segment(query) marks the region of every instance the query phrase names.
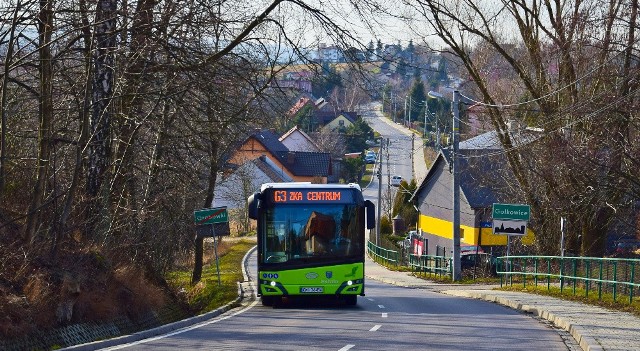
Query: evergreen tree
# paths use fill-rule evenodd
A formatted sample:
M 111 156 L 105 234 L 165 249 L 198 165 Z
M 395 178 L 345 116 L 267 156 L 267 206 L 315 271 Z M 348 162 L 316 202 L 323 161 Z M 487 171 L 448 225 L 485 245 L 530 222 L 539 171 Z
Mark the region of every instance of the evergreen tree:
M 354 124 L 348 127 L 345 132 L 346 152 L 349 153 L 356 152 L 360 152 L 367 148 L 366 140 L 372 140 L 374 137 L 374 132 L 372 128 L 360 117 L 354 122 Z
M 398 61 L 397 64 L 396 73 L 402 77 L 403 77 L 406 75 L 407 71 L 407 65 L 404 58 L 401 57 Z
M 376 48 L 375 53 L 376 51 L 377 59 L 375 60 L 380 60 L 382 59 L 383 51 L 383 45 L 380 39 L 377 40 Z
M 411 39 L 408 44 L 405 50 L 407 59 L 410 64 L 414 62 L 415 47 L 413 43 L 412 39 Z
M 410 121 L 414 121 L 418 120 L 420 116 L 424 116 L 424 103 L 427 99 L 425 91 L 424 83 L 418 78 L 414 82 L 410 90 L 411 104 L 409 111 L 409 117 Z
M 438 68 L 438 80 L 442 82 L 448 82 L 447 66 L 445 58 L 441 56 L 439 61 Z
M 410 183 L 408 183 L 404 180 L 402 180 L 399 187 L 400 191 L 397 192 L 394 201 L 392 211 L 392 217 L 399 215 L 403 220 L 407 228 L 411 228 L 415 227 L 418 218 L 418 214 L 413 205 L 409 200 L 417 187 L 416 179 L 412 179 Z

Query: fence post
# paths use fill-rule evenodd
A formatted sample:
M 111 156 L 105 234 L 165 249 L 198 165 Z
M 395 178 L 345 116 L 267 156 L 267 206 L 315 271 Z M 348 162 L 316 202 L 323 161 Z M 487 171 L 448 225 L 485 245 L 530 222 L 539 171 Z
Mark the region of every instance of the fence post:
M 603 260 L 600 260 L 599 271 L 599 275 L 598 286 L 599 284 L 598 291 L 598 297 L 600 301 L 602 298 L 602 287 L 603 269 Z
M 551 262 L 552 258 L 550 257 L 548 258 L 547 259 L 547 291 L 551 290 L 550 289 L 550 285 L 551 267 Z
M 521 274 L 523 282 L 523 287 L 526 288 L 526 273 L 525 275 L 526 269 L 526 259 L 523 259 L 522 262 L 523 262 L 521 270 Z
M 629 286 L 630 290 L 629 295 L 629 304 L 632 304 L 633 300 L 634 281 L 635 271 L 635 262 L 633 261 L 631 261 L 631 266 L 630 283 L 631 283 Z
M 560 272 L 559 270 L 560 276 L 560 290 L 561 294 L 563 293 L 564 281 L 564 259 L 562 256 L 560 259 Z
M 617 294 L 617 261 L 614 261 L 613 280 L 614 281 L 613 286 L 613 298 L 614 302 L 616 302 Z
M 575 297 L 576 291 L 576 284 L 577 278 L 576 280 L 577 268 L 577 259 L 573 258 L 572 259 L 572 267 L 573 285 L 573 294 Z
M 538 279 L 537 275 L 538 273 L 538 257 L 535 257 L 534 260 L 534 285 L 537 289 Z
M 590 276 L 590 260 L 587 260 L 586 263 L 586 278 L 587 278 L 585 282 L 585 297 L 588 297 L 590 286 L 590 281 L 591 283 Z

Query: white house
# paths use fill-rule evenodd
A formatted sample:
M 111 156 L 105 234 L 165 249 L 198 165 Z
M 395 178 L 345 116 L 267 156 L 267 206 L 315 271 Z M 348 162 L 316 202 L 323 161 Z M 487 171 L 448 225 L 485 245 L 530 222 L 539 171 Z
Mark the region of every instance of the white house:
M 263 183 L 280 182 L 290 182 L 294 180 L 289 176 L 272 161 L 267 156 L 262 156 L 255 159 L 245 162 L 227 177 L 218 181 L 216 185 L 214 198 L 212 203 L 212 207 L 220 207 L 225 206 L 230 210 L 237 209 L 244 210 L 248 196 L 258 191 Z
M 302 130 L 295 126 L 280 137 L 279 139 L 288 149 L 292 151 L 315 152 L 320 152 L 322 151 L 318 145 Z

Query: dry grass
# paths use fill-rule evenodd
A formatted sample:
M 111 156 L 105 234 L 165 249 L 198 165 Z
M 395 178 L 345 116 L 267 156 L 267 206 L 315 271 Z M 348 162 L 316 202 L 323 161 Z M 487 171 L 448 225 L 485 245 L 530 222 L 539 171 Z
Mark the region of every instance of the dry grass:
M 10 256 L 15 252 L 21 251 L 0 246 L 0 256 L 4 254 L 0 274 L 0 338 L 11 338 L 26 335 L 32 332 L 78 323 L 107 321 L 120 316 L 127 316 L 134 321 L 163 306 L 173 298 L 171 291 L 162 286 L 156 279 L 148 278 L 154 274 L 142 265 L 129 259 L 118 261 L 122 253 L 110 255 L 93 246 L 83 246 L 76 242 L 66 242 L 55 260 L 50 259 L 45 250 L 39 251 L 35 249 L 27 254 Z M 28 274 L 20 274 L 25 270 Z

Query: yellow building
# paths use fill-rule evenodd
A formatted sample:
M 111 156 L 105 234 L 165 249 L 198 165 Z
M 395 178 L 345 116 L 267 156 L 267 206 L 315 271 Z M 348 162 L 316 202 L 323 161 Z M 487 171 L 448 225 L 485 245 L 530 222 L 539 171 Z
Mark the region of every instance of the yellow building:
M 522 195 L 517 190 L 516 182 L 506 163 L 502 152 L 487 152 L 481 149 L 460 149 L 458 162 L 460 193 L 460 224 L 461 246 L 476 245 L 483 247 L 485 252 L 493 247 L 502 250 L 507 243 L 507 235 L 494 235 L 492 229 L 492 203 L 522 203 Z M 453 236 L 452 185 L 453 181 L 449 151 L 446 149 L 441 151 L 411 199 L 419 210 L 418 229 L 427 240 L 427 254 L 450 256 L 453 248 Z M 524 244 L 532 244 L 534 237 L 529 229 L 527 234 L 522 239 Z

